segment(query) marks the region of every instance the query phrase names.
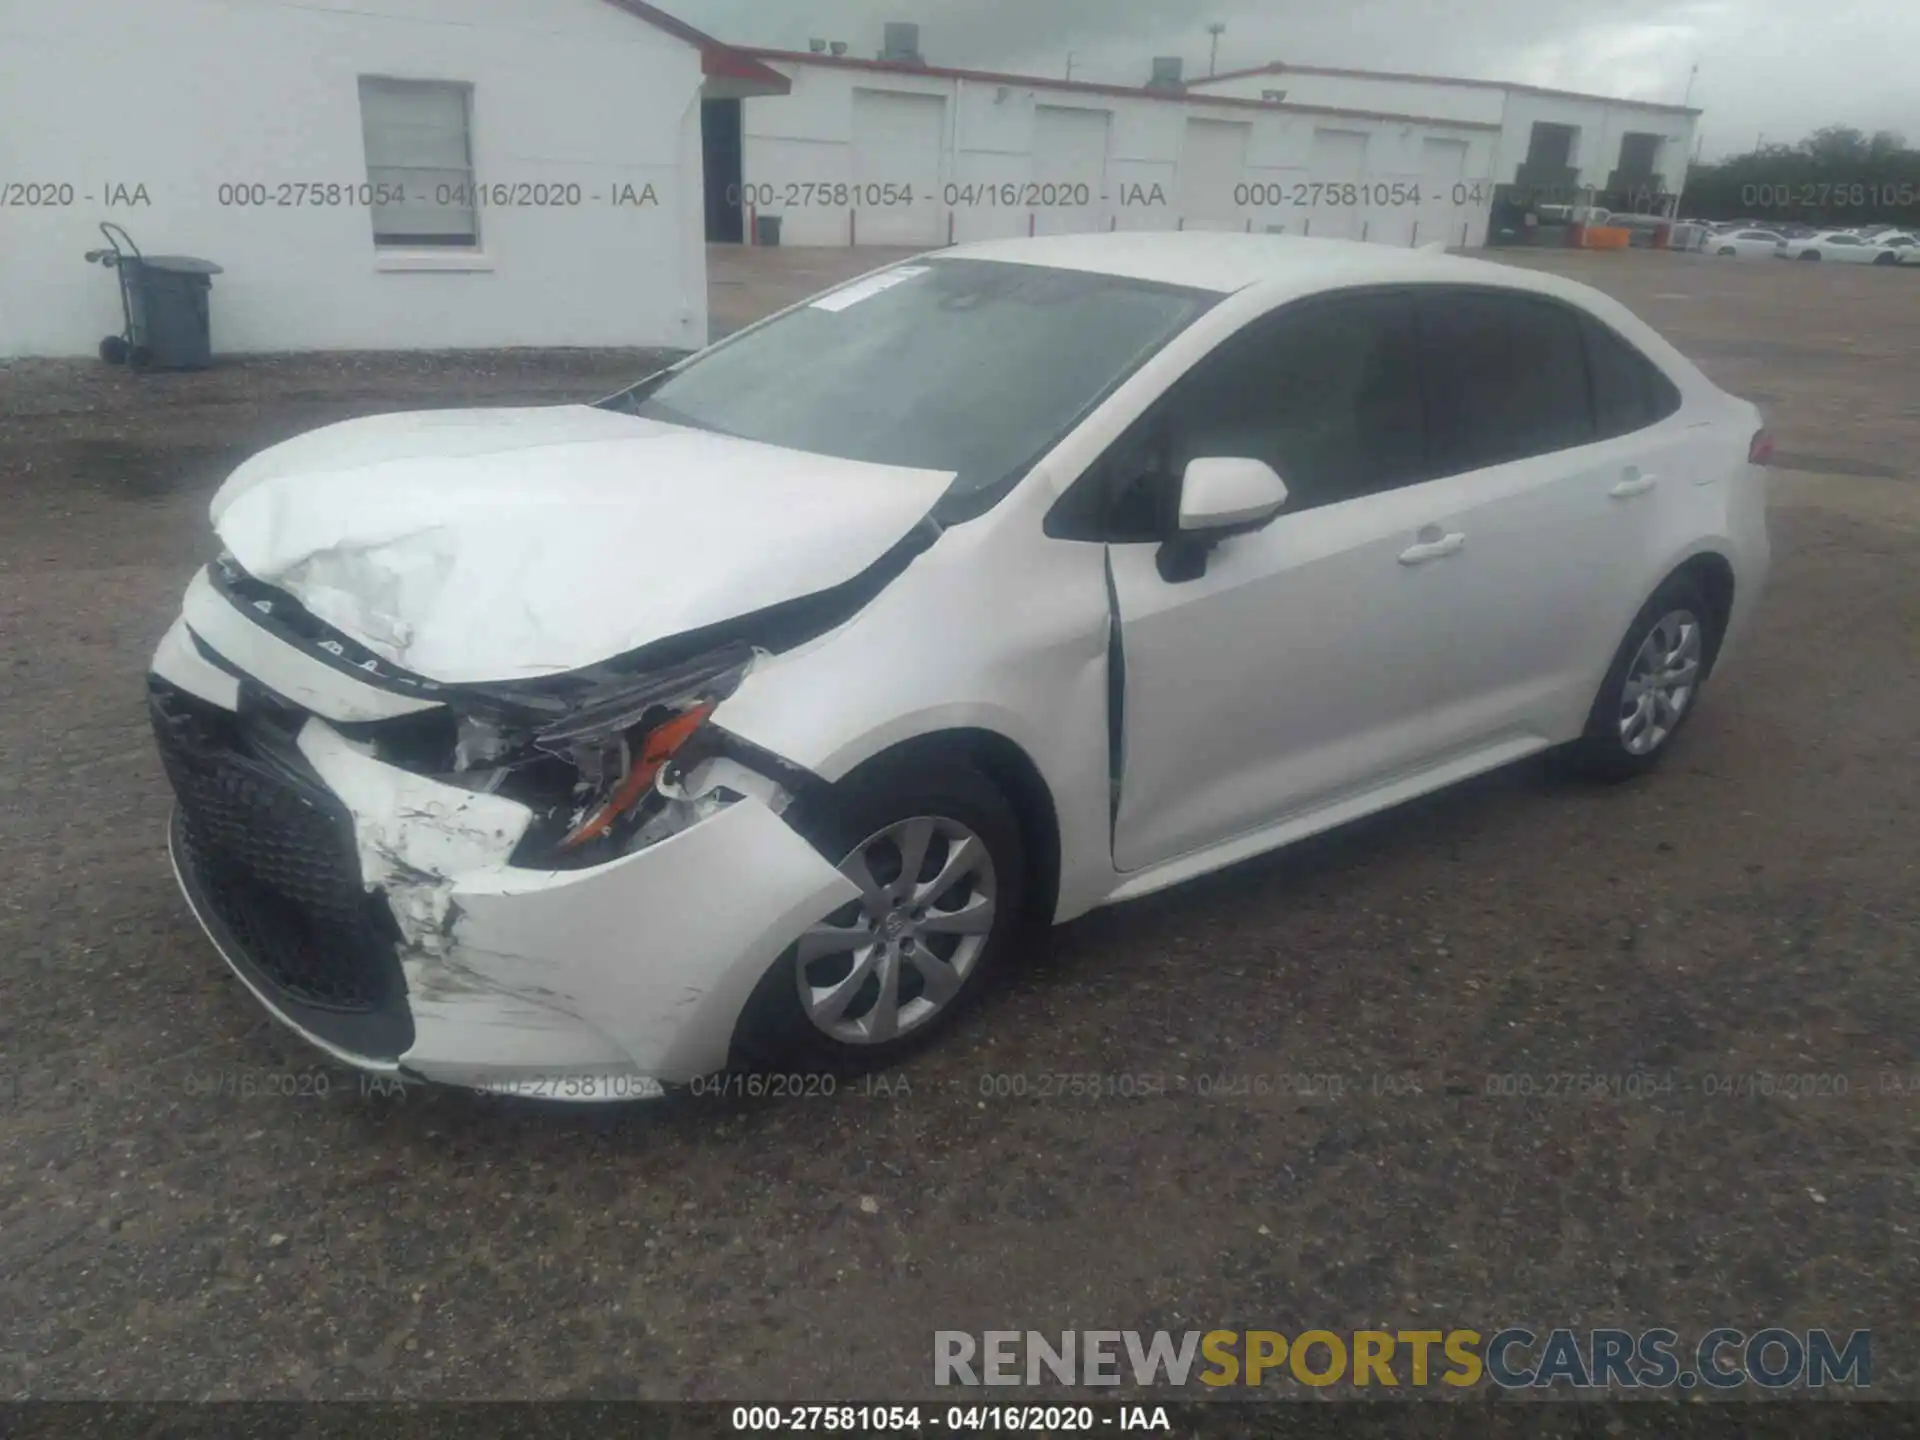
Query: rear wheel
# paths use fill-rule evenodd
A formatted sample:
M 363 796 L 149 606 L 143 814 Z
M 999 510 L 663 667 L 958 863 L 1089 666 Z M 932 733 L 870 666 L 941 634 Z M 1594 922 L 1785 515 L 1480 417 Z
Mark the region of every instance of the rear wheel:
M 745 1009 L 735 1039 L 735 1063 L 758 1071 L 777 1066 L 845 1075 L 885 1067 L 927 1044 L 985 989 L 1023 915 L 1027 866 L 1020 825 L 1012 806 L 987 777 L 964 764 L 920 761 L 909 765 L 881 764 L 854 776 L 813 803 L 798 802 L 788 818 L 861 893 L 807 930 L 762 979 Z
M 1646 772 L 1656 765 L 1694 709 L 1719 642 L 1714 613 L 1696 582 L 1678 575 L 1664 584 L 1639 612 L 1615 656 L 1592 707 L 1584 736 L 1571 748 L 1571 757 L 1580 771 L 1603 780 L 1623 780 Z

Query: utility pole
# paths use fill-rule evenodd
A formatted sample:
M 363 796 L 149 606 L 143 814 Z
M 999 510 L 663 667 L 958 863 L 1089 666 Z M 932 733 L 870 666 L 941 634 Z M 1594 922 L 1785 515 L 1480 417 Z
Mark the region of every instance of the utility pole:
M 1683 106 L 1690 104 L 1691 91 L 1698 72 L 1699 66 L 1697 62 L 1690 69 L 1689 77 L 1683 97 Z
M 1070 81 L 1073 77 L 1073 73 L 1075 52 L 1069 51 L 1066 58 L 1066 67 L 1065 78 Z
M 1214 22 L 1208 26 L 1208 31 L 1211 37 L 1211 47 L 1208 73 L 1210 77 L 1217 73 L 1217 61 L 1219 38 L 1226 28 L 1223 22 Z

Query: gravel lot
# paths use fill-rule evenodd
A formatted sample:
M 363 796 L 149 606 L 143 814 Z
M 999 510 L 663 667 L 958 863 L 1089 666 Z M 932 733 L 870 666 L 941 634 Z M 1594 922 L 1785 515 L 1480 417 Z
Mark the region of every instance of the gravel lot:
M 647 368 L 640 354 L 257 358 L 198 376 L 130 376 L 87 363 L 0 365 L 0 1274 L 0 1396 L 879 1399 L 929 1395 L 934 1329 L 1676 1326 L 1874 1328 L 1877 1392 L 1919 1395 L 1920 1171 L 1920 391 L 1920 274 L 1632 254 L 1534 257 L 1617 294 L 1773 419 L 1785 467 L 1775 477 L 1776 577 L 1756 626 L 1658 777 L 1612 791 L 1566 785 L 1533 764 L 1058 932 L 950 1041 L 868 1093 L 761 1103 L 692 1098 L 589 1114 L 445 1093 L 370 1094 L 272 1024 L 221 965 L 176 896 L 162 837 L 169 798 L 146 727 L 141 674 L 193 568 L 212 552 L 204 505 L 223 472 L 252 449 L 329 420 L 387 408 L 591 398 Z M 1187 1077 L 1183 1094 L 1042 1099 L 1043 1076 Z M 1574 1072 L 1670 1081 L 1646 1096 L 1498 1095 Z M 1746 1093 L 1742 1076 L 1815 1077 L 1815 1096 Z

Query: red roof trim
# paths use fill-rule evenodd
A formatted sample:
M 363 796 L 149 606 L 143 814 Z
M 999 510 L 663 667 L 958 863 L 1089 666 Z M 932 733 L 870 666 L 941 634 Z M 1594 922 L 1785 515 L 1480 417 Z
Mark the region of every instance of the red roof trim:
M 1287 73 L 1448 85 L 1498 90 L 1548 97 L 1635 107 L 1697 116 L 1704 112 L 1699 108 L 1483 79 L 1444 76 L 1407 72 L 1383 72 L 1337 67 L 1328 67 L 1272 62 L 1266 65 L 1226 72 L 1193 81 L 1196 86 L 1261 75 L 1281 75 Z
M 1322 114 L 1342 118 L 1379 120 L 1477 130 L 1499 130 L 1498 124 L 1400 113 L 1271 102 L 1240 97 L 1220 96 L 1188 90 L 1179 92 L 997 72 L 924 65 L 855 57 L 755 48 L 742 52 L 772 63 L 801 64 L 989 84 L 1028 87 L 1076 93 L 1252 109 L 1267 112 Z
M 749 52 L 726 44 L 642 0 L 607 0 L 611 4 L 629 15 L 697 48 L 701 52 L 703 74 L 747 81 L 767 87 L 780 94 L 789 93 L 791 86 L 787 77 L 755 60 Z

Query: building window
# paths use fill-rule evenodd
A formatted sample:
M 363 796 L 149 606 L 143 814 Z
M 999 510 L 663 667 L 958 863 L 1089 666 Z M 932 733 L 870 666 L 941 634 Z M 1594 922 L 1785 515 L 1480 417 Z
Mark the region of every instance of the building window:
M 459 83 L 360 77 L 359 86 L 374 239 L 377 248 L 477 248 L 478 240 L 470 132 L 471 86 Z

